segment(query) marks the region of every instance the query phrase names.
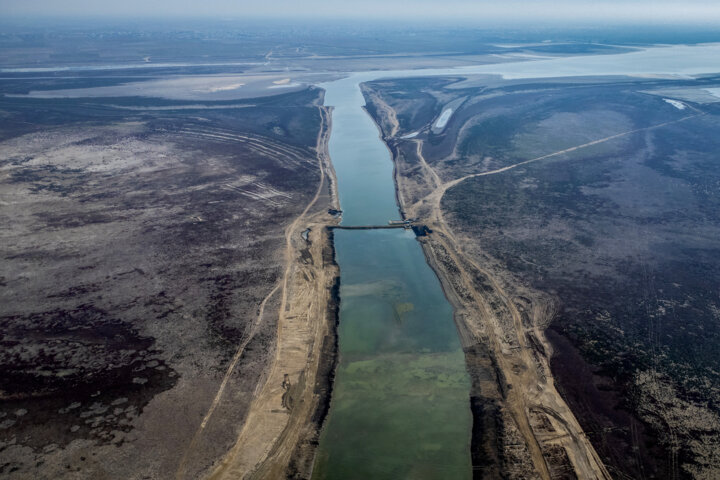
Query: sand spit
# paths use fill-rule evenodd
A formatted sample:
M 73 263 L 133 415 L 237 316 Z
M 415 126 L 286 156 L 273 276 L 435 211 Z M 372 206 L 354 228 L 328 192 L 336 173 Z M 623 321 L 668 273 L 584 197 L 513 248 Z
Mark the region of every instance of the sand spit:
M 175 100 L 224 101 L 276 95 L 273 89 L 300 90 L 307 87 L 307 83 L 291 82 L 289 78 L 284 78 L 272 75 L 226 74 L 224 75 L 196 75 L 170 76 L 106 86 L 49 90 L 33 90 L 26 95 L 13 95 L 20 98 L 28 97 L 37 98 L 96 98 L 119 97 L 155 97 Z
M 453 112 L 452 108 L 446 108 L 441 114 L 436 121 L 433 126 L 433 128 L 441 130 L 443 129 L 449 120 Z
M 418 131 L 399 137 L 402 139 L 411 139 L 416 137 L 420 132 Z
M 706 88 L 708 89 L 704 89 L 713 96 L 719 99 L 720 99 L 720 88 Z

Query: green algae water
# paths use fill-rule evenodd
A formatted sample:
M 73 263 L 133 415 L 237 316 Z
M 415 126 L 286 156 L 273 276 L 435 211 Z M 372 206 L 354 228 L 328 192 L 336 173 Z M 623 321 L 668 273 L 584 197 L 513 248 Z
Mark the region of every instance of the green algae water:
M 322 433 L 313 471 L 314 479 L 462 479 L 471 477 L 470 442 L 472 422 L 469 399 L 470 383 L 450 306 L 413 233 L 405 230 L 335 230 L 335 244 L 337 259 L 341 272 L 339 340 L 340 359 L 333 389 L 330 411 Z M 364 103 L 356 76 L 326 85 L 326 104 L 335 107 L 329 149 L 337 175 L 344 225 L 386 224 L 389 219 L 398 218 L 389 152 L 380 139 L 375 125 L 361 107 Z

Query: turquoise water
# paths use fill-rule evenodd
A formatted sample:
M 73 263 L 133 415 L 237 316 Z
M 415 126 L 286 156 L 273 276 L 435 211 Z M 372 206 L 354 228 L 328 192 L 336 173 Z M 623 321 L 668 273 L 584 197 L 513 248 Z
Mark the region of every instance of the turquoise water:
M 405 230 L 335 230 L 335 245 L 341 272 L 339 343 L 340 357 L 329 415 L 322 433 L 313 473 L 315 479 L 459 479 L 471 477 L 470 442 L 472 420 L 469 401 L 470 383 L 450 306 L 413 233 Z M 386 224 L 389 219 L 399 218 L 395 195 L 390 154 L 379 137 L 377 127 L 361 107 L 364 103 L 356 76 L 326 85 L 326 104 L 334 106 L 330 153 L 337 176 L 344 225 Z
M 329 151 L 336 174 L 344 225 L 368 225 L 387 224 L 388 220 L 400 218 L 395 196 L 395 188 L 392 176 L 393 167 L 388 149 L 379 137 L 380 133 L 370 116 L 361 107 L 366 103 L 357 83 L 363 77 L 357 75 L 330 83 L 322 85 L 326 90 L 325 105 L 333 106 L 331 135 L 329 142 Z

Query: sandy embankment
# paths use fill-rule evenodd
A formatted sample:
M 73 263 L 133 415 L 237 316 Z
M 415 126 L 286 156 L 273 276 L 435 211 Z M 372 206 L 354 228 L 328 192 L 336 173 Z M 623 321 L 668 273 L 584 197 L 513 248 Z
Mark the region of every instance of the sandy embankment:
M 318 161 L 321 174 L 317 192 L 305 209 L 286 230 L 286 270 L 275 294 L 281 296 L 275 356 L 264 381 L 260 383 L 246 420 L 239 432 L 234 447 L 207 473 L 209 479 L 282 478 L 292 475 L 310 476 L 320 428 L 327 413 L 337 354 L 336 331 L 339 302 L 339 270 L 335 262 L 331 231 L 325 227 L 338 222 L 327 214 L 328 208 L 339 208 L 335 177 L 327 149 L 330 132 L 330 109 L 320 106 L 323 122 L 317 143 Z M 186 478 L 182 466 L 175 475 L 179 479 Z

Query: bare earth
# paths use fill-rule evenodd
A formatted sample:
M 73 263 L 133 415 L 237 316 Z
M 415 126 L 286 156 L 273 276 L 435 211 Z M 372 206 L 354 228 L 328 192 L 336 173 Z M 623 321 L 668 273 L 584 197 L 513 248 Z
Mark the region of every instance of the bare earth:
M 1 232 L 0 305 L 1 340 L 0 475 L 4 478 L 196 478 L 212 472 L 237 441 L 246 422 L 265 432 L 255 398 L 265 399 L 271 421 L 292 419 L 298 426 L 287 445 L 312 441 L 319 397 L 328 397 L 328 384 L 315 381 L 322 356 L 321 378 L 330 375 L 333 356 L 334 311 L 328 308 L 335 271 L 326 231 L 313 228 L 307 244 L 299 234 L 318 217 L 333 221 L 326 209 L 334 204 L 325 148 L 329 126 L 320 91 L 311 89 L 270 100 L 260 108 L 251 104 L 193 115 L 182 109 L 157 111 L 139 106 L 137 112 L 105 107 L 97 120 L 81 109 L 83 121 L 44 126 L 45 118 L 70 118 L 84 103 L 47 104 L 59 112 L 36 117 L 33 110 L 0 105 L 4 119 L 0 149 L 0 216 L 5 227 Z M 271 448 L 258 439 L 257 458 Z
M 233 447 L 213 469 L 208 479 L 240 478 L 278 478 L 295 475 L 304 478 L 311 472 L 315 444 L 329 397 L 329 376 L 334 367 L 336 308 L 337 298 L 334 298 L 339 272 L 335 264 L 331 237 L 327 225 L 331 224 L 327 212 L 328 201 L 337 209 L 334 175 L 327 151 L 327 142 L 330 133 L 329 112 L 323 117 L 326 124 L 320 131 L 318 161 L 322 176 L 317 192 L 305 209 L 286 230 L 286 268 L 281 282 L 271 295 L 277 293 L 281 298 L 277 331 L 277 345 L 272 365 L 263 385 L 258 385 L 248 416 Z M 177 471 L 177 479 L 183 478 L 185 473 L 182 468 Z M 307 241 L 300 234 L 307 231 Z

